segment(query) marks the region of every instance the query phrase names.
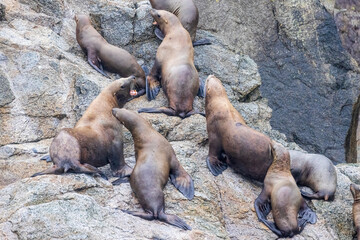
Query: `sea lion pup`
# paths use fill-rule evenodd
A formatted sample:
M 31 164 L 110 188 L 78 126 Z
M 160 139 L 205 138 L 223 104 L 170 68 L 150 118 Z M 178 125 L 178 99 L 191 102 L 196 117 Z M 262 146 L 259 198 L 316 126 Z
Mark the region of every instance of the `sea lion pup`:
M 350 189 L 354 199 L 353 208 L 353 221 L 355 228 L 356 234 L 355 232 L 354 239 L 360 240 L 360 186 L 352 183 L 351 185 L 350 183 Z
M 289 152 L 280 144 L 272 141 L 271 146 L 271 150 L 273 157 L 273 162 L 268 170 L 264 181 L 264 185 L 261 193 L 255 201 L 255 208 L 259 221 L 263 222 L 267 227 L 280 237 L 291 237 L 301 232 L 308 222 L 314 224 L 317 219 L 316 214 L 308 207 L 299 190 L 290 172 L 290 159 Z M 267 220 L 267 216 L 272 209 L 274 223 Z
M 158 23 L 161 29 L 165 34 L 165 38 L 158 48 L 154 65 L 150 72 L 149 76 L 147 77 L 146 92 L 149 100 L 154 99 L 160 90 L 159 82 L 161 78 L 161 85 L 167 98 L 169 103 L 169 107 L 153 108 L 142 108 L 137 112 L 156 113 L 164 113 L 171 116 L 178 116 L 182 118 L 188 117 L 198 112 L 193 110 L 193 102 L 196 95 L 203 96 L 203 86 L 200 86 L 198 73 L 194 65 L 194 52 L 189 33 L 184 29 L 179 20 L 175 15 L 169 12 L 161 10 L 156 10 L 152 9 L 150 13 Z
M 229 165 L 237 172 L 256 180 L 261 181 L 265 178 L 266 173 L 272 161 L 270 146 L 271 139 L 263 134 L 247 126 L 243 118 L 232 105 L 229 100 L 221 81 L 211 74 L 206 80 L 206 88 L 205 109 L 207 125 L 207 129 L 209 142 L 209 152 L 206 160 L 209 170 L 216 176 L 223 172 Z
M 111 72 L 118 73 L 122 78 L 132 76 L 136 76 L 136 86 L 137 96 L 145 94 L 145 72 L 137 62 L 134 56 L 133 56 L 125 50 L 110 44 L 99 34 L 91 24 L 89 16 L 81 14 L 75 16 L 76 26 L 76 38 L 83 51 L 87 54 L 88 62 L 92 67 L 104 76 L 109 77 L 103 70 L 103 67 Z
M 199 19 L 198 9 L 193 1 L 194 0 L 150 0 L 151 5 L 154 9 L 161 10 L 165 10 L 172 13 L 178 17 L 182 25 L 189 33 L 194 46 L 208 45 L 212 43 L 207 39 L 203 39 L 195 41 L 196 32 Z M 164 34 L 156 27 L 155 34 L 160 40 L 164 40 Z
M 148 220 L 156 219 L 189 231 L 191 227 L 178 217 L 174 215 L 166 214 L 165 209 L 163 189 L 168 181 L 169 177 L 174 185 L 184 196 L 190 200 L 194 197 L 194 188 L 192 179 L 188 173 L 182 167 L 176 157 L 174 150 L 167 140 L 159 133 L 144 119 L 137 113 L 124 109 L 113 109 L 113 114 L 131 133 L 134 141 L 136 164 L 130 178 L 130 184 L 140 203 L 145 212 L 132 211 L 122 210 L 132 215 Z M 121 178 L 112 184 L 117 184 L 123 182 Z
M 315 199 L 333 200 L 335 195 L 337 183 L 337 176 L 335 168 L 331 160 L 324 156 L 319 154 L 311 154 L 303 153 L 299 151 L 290 150 L 291 172 L 297 184 L 308 187 L 312 189 L 314 193 L 309 193 L 301 190 L 301 194 L 305 197 Z
M 135 82 L 135 76 L 119 79 L 109 84 L 92 102 L 87 109 L 84 114 L 76 124 L 74 128 L 63 128 L 55 137 L 51 143 L 49 152 L 54 165 L 48 169 L 31 176 L 33 177 L 46 174 L 60 174 L 70 171 L 77 173 L 99 174 L 106 179 L 106 175 L 97 168 L 110 163 L 111 169 L 116 176 L 129 176 L 132 170 L 124 161 L 122 134 L 122 126 L 118 120 L 111 114 L 114 107 L 122 107 L 130 97 L 130 91 L 134 88 Z

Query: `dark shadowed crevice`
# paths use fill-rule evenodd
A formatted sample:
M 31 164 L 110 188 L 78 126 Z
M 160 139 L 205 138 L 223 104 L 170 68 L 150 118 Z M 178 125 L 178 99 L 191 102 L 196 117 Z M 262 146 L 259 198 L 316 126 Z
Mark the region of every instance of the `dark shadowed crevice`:
M 358 149 L 360 146 L 360 128 L 359 124 L 360 106 L 360 97 L 359 95 L 357 102 L 354 104 L 352 118 L 351 124 L 347 135 L 345 144 L 346 160 L 347 163 L 357 163 L 358 161 Z

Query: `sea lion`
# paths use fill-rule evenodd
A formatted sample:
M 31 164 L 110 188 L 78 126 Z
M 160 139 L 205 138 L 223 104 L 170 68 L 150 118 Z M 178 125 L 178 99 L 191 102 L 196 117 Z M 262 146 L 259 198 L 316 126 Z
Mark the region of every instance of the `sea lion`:
M 174 185 L 184 196 L 190 200 L 194 197 L 194 188 L 192 179 L 188 173 L 182 167 L 176 157 L 174 150 L 167 140 L 159 133 L 144 119 L 137 113 L 124 109 L 113 109 L 113 115 L 131 132 L 134 142 L 136 163 L 133 171 L 130 177 L 130 184 L 140 203 L 145 212 L 122 210 L 132 215 L 148 220 L 156 219 L 189 231 L 191 227 L 178 217 L 174 215 L 166 214 L 165 211 L 163 189 L 168 181 L 169 177 Z M 118 181 L 123 182 L 122 177 Z M 112 184 L 118 184 L 117 180 Z
M 209 142 L 209 152 L 206 160 L 209 170 L 216 176 L 223 172 L 229 165 L 237 172 L 256 180 L 261 181 L 265 178 L 266 173 L 272 161 L 270 147 L 270 138 L 263 134 L 247 126 L 244 120 L 237 110 L 233 107 L 228 98 L 224 87 L 219 79 L 210 74 L 206 80 L 206 87 L 205 109 L 207 125 L 207 129 Z
M 337 176 L 335 168 L 331 160 L 324 156 L 319 154 L 311 154 L 303 153 L 299 151 L 290 150 L 291 172 L 297 184 L 308 187 L 312 189 L 314 193 L 309 193 L 301 190 L 301 194 L 305 197 L 313 199 L 317 199 L 332 200 L 334 199 L 337 183 Z
M 196 33 L 199 17 L 198 9 L 193 1 L 194 0 L 150 0 L 151 6 L 155 9 L 160 10 L 164 10 L 172 13 L 178 17 L 182 25 L 189 33 L 194 46 L 205 45 L 212 44 L 208 39 L 202 39 L 195 42 Z M 163 32 L 156 27 L 155 34 L 160 40 L 164 40 L 164 36 Z
M 75 16 L 76 26 L 76 38 L 83 51 L 87 54 L 88 62 L 92 67 L 104 76 L 109 77 L 103 70 L 103 66 L 107 70 L 118 74 L 122 77 L 136 76 L 136 86 L 137 96 L 145 94 L 145 73 L 141 66 L 137 62 L 134 56 L 125 50 L 110 44 L 99 34 L 91 24 L 89 16 L 80 14 Z
M 132 170 L 124 161 L 122 134 L 122 126 L 118 120 L 111 114 L 114 107 L 122 107 L 130 97 L 130 91 L 134 88 L 135 82 L 135 76 L 130 77 L 119 79 L 109 84 L 91 103 L 83 115 L 76 124 L 74 128 L 65 128 L 61 130 L 53 140 L 50 146 L 50 156 L 54 165 L 48 169 L 31 176 L 33 177 L 45 174 L 60 174 L 70 171 L 77 173 L 99 174 L 106 179 L 106 175 L 97 168 L 103 166 L 109 163 L 112 170 L 116 176 L 129 176 Z
M 360 240 L 360 186 L 352 183 L 351 185 L 350 183 L 350 190 L 352 194 L 354 199 L 353 208 L 353 225 L 354 223 L 356 234 L 355 232 L 354 239 Z
M 169 104 L 169 108 L 145 108 L 139 109 L 139 112 L 154 113 L 164 113 L 171 116 L 178 116 L 182 118 L 188 117 L 198 112 L 193 110 L 193 102 L 196 95 L 203 97 L 203 85 L 200 86 L 198 73 L 194 65 L 194 51 L 189 34 L 182 26 L 178 18 L 172 13 L 162 10 L 156 10 L 152 9 L 151 14 L 158 23 L 161 29 L 165 34 L 165 38 L 158 48 L 154 65 L 150 72 L 149 76 L 147 77 L 146 92 L 149 100 L 154 99 L 160 90 L 159 82 L 161 78 L 161 85 L 168 100 Z
M 315 223 L 317 219 L 316 214 L 308 207 L 299 190 L 290 172 L 290 159 L 289 152 L 280 144 L 273 141 L 271 144 L 271 150 L 273 158 L 273 162 L 268 170 L 264 181 L 264 185 L 262 191 L 254 203 L 256 212 L 259 220 L 264 223 L 267 227 L 280 237 L 291 237 L 301 232 L 307 223 Z M 267 220 L 267 216 L 272 209 L 274 223 Z

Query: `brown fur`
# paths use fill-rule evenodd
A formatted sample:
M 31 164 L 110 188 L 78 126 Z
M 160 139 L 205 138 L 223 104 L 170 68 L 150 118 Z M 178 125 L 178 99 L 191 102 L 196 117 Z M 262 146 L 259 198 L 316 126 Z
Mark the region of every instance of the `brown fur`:
M 198 10 L 196 6 L 193 1 L 194 0 L 150 0 L 150 2 L 153 8 L 159 10 L 165 10 L 172 13 L 178 17 L 182 25 L 189 33 L 191 37 L 192 41 L 195 41 L 196 31 L 199 19 L 199 15 Z
M 290 155 L 291 163 L 291 172 L 297 183 L 302 186 L 306 186 L 312 189 L 314 193 L 312 194 L 305 192 L 301 192 L 305 198 L 306 197 L 316 199 L 333 200 L 336 191 L 337 181 L 337 176 L 335 168 L 331 160 L 322 155 L 318 154 L 311 154 L 303 153 L 299 151 L 289 151 Z
M 350 190 L 352 194 L 354 199 L 353 208 L 353 223 L 355 227 L 355 231 L 356 231 L 354 238 L 360 240 L 360 186 L 355 184 L 351 184 L 350 186 Z
M 116 118 L 112 114 L 113 107 L 122 107 L 130 97 L 130 91 L 133 87 L 135 83 L 135 77 L 132 76 L 127 78 L 117 80 L 108 85 L 93 101 L 80 119 L 76 124 L 74 128 L 66 128 L 61 130 L 54 139 L 50 147 L 50 156 L 54 164 L 54 166 L 42 172 L 34 174 L 33 176 L 48 174 L 60 174 L 70 170 L 77 173 L 84 173 L 99 174 L 105 178 L 107 177 L 97 168 L 105 165 L 109 163 L 112 170 L 116 176 L 129 176 L 131 172 L 131 168 L 126 165 L 123 154 L 122 126 Z
M 154 18 L 158 23 L 161 29 L 164 33 L 165 37 L 157 51 L 155 63 L 148 77 L 149 89 L 150 92 L 157 90 L 155 97 L 158 92 L 159 86 L 159 82 L 161 79 L 161 85 L 168 100 L 169 107 L 165 109 L 140 109 L 139 112 L 150 112 L 159 113 L 161 112 L 170 115 L 176 115 L 183 118 L 194 113 L 193 108 L 193 101 L 199 90 L 199 80 L 198 73 L 194 65 L 194 51 L 189 33 L 184 29 L 176 16 L 169 12 L 161 10 L 152 10 L 151 13 Z
M 227 168 L 227 164 L 236 171 L 248 177 L 262 182 L 272 161 L 270 149 L 270 138 L 263 134 L 247 126 L 243 118 L 231 104 L 227 96 L 226 92 L 219 79 L 211 75 L 206 79 L 206 100 L 205 105 L 207 125 L 207 129 L 209 140 L 209 151 L 207 159 L 208 166 L 213 174 L 217 175 Z
M 172 182 L 178 190 L 184 194 L 188 199 L 192 199 L 194 195 L 193 181 L 189 175 L 180 164 L 171 145 L 163 136 L 153 129 L 151 125 L 137 113 L 124 109 L 114 109 L 113 114 L 131 133 L 134 141 L 135 149 L 136 164 L 130 178 L 130 184 L 145 212 L 127 211 L 126 212 L 143 218 L 148 220 L 157 219 L 184 229 L 191 229 L 188 225 L 175 215 L 171 215 L 165 214 L 165 207 L 163 190 L 170 176 Z
M 264 182 L 263 190 L 255 201 L 255 209 L 260 221 L 261 221 L 280 237 L 290 237 L 301 232 L 307 222 L 315 223 L 317 215 L 308 208 L 300 193 L 295 181 L 290 172 L 290 157 L 289 153 L 282 145 L 275 142 L 272 142 L 271 146 L 273 158 L 273 162 L 267 172 Z M 275 225 L 267 220 L 265 216 L 272 210 Z M 298 215 L 299 213 L 302 217 L 300 221 L 298 219 Z
M 136 60 L 134 56 L 133 56 L 125 50 L 110 44 L 92 27 L 90 18 L 85 15 L 76 15 L 75 18 L 77 24 L 76 29 L 76 38 L 83 51 L 87 54 L 89 63 L 98 71 L 103 74 L 101 67 L 102 65 L 108 70 L 112 72 L 117 73 L 122 77 L 136 76 L 136 90 L 140 91 L 145 89 L 145 74 L 143 70 Z

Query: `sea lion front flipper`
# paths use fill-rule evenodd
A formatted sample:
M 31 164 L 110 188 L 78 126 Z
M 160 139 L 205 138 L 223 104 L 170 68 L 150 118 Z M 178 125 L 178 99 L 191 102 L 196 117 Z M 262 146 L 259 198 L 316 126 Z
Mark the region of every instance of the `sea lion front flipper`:
M 193 199 L 194 195 L 194 186 L 193 181 L 191 177 L 180 164 L 177 159 L 175 155 L 174 155 L 171 160 L 170 165 L 170 177 L 171 181 L 176 188 L 189 200 Z
M 221 161 L 214 157 L 207 156 L 206 160 L 207 166 L 211 172 L 214 176 L 218 176 L 220 174 L 225 170 L 226 170 L 228 166 L 227 163 Z
M 175 215 L 170 214 L 166 214 L 162 211 L 161 211 L 158 216 L 158 218 L 159 220 L 167 223 L 174 226 L 181 228 L 185 230 L 191 230 L 191 227 L 184 221 Z
M 161 30 L 157 27 L 156 27 L 154 32 L 157 38 L 161 40 L 162 42 L 164 38 L 165 37 Z
M 205 39 L 196 40 L 198 41 L 193 42 L 193 47 L 203 45 L 210 45 L 212 44 L 209 39 L 203 38 Z
M 149 68 L 147 66 L 143 65 L 141 67 L 143 70 L 145 74 L 145 76 L 148 76 L 149 74 Z
M 111 78 L 101 69 L 99 69 L 103 67 L 101 67 L 95 52 L 93 51 L 88 51 L 87 56 L 88 54 L 88 62 L 93 68 L 104 76 L 108 78 Z
M 53 166 L 41 172 L 36 173 L 31 176 L 32 177 L 41 176 L 39 175 L 54 174 L 59 174 L 64 173 L 64 168 L 56 166 L 57 165 L 53 165 Z
M 317 218 L 316 214 L 313 210 L 309 208 L 305 201 L 303 201 L 303 205 L 301 207 L 299 211 L 298 224 L 301 228 L 300 232 L 305 227 L 306 223 L 316 224 Z
M 128 177 L 122 178 L 121 177 L 119 178 L 111 183 L 113 184 L 111 185 L 120 185 L 122 183 L 128 183 L 129 182 L 129 178 Z
M 175 116 L 175 111 L 172 109 L 164 107 L 160 107 L 158 108 L 142 108 L 138 110 L 138 113 L 143 113 L 141 112 L 148 113 L 163 113 L 169 116 Z
M 157 96 L 160 91 L 160 86 L 155 79 L 154 81 L 153 78 L 151 76 L 147 76 L 149 77 L 146 77 L 146 91 L 147 97 L 149 101 L 153 100 Z
M 132 172 L 132 168 L 127 165 L 124 158 L 123 149 L 123 141 L 119 139 L 116 139 L 112 141 L 111 147 L 108 154 L 108 160 L 110 164 L 110 167 L 113 172 L 113 176 L 122 178 L 123 177 L 128 177 L 130 176 Z
M 198 97 L 205 98 L 206 93 L 205 88 L 205 80 L 199 80 L 199 89 L 197 95 Z
M 52 160 L 50 156 L 51 155 L 46 155 L 42 157 L 41 156 L 40 160 L 45 160 L 47 162 L 52 162 Z

